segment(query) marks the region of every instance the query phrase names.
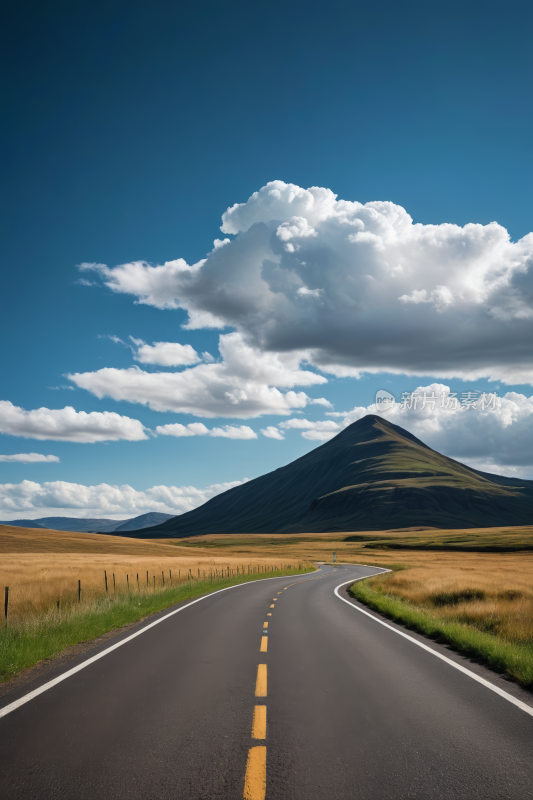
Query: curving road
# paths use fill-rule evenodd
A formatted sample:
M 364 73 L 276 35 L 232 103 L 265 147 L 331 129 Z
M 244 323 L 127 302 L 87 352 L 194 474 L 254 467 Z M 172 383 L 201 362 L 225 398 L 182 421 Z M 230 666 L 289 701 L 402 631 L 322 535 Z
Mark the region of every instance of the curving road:
M 313 575 L 260 581 L 226 590 L 166 612 L 139 627 L 143 632 L 131 639 L 131 631 L 111 642 L 125 642 L 9 713 L 9 706 L 40 684 L 3 697 L 0 724 L 0 799 L 5 800 L 103 800 L 168 800 L 263 799 L 266 778 L 266 800 L 410 800 L 447 799 L 520 800 L 533 797 L 533 717 L 528 694 L 430 642 L 429 651 L 415 644 L 424 638 L 398 636 L 399 626 L 381 624 L 348 597 L 339 584 L 379 571 L 368 567 L 325 567 Z M 502 696 L 434 655 L 435 651 L 492 682 L 513 697 Z M 68 670 L 109 649 L 109 642 L 68 664 Z M 65 668 L 40 680 L 42 685 L 65 672 Z

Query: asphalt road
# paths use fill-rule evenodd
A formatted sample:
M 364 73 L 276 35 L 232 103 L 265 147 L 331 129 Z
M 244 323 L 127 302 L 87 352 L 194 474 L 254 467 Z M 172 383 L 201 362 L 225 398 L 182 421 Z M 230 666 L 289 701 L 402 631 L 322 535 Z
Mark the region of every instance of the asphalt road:
M 360 800 L 447 799 L 520 800 L 533 797 L 533 717 L 482 685 L 334 596 L 335 586 L 376 570 L 362 567 L 326 567 L 314 575 L 259 581 L 215 594 L 164 620 L 0 719 L 0 798 L 8 800 L 141 800 L 238 800 L 247 794 L 251 800 L 260 800 L 266 773 L 266 800 Z M 7 695 L 0 704 L 4 707 L 14 699 Z

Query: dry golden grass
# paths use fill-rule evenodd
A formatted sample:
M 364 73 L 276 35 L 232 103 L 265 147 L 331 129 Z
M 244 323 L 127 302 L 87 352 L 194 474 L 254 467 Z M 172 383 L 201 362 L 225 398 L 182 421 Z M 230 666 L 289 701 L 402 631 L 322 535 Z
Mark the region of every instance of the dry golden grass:
M 197 577 L 228 569 L 248 570 L 248 565 L 276 565 L 308 561 L 331 561 L 335 550 L 338 563 L 406 564 L 411 568 L 379 580 L 382 590 L 422 607 L 441 618 L 463 622 L 511 641 L 533 641 L 533 552 L 509 553 L 458 552 L 454 550 L 394 550 L 394 542 L 408 538 L 420 540 L 421 546 L 429 540 L 446 542 L 450 535 L 459 536 L 463 533 L 480 541 L 526 541 L 533 533 L 533 528 L 482 529 L 473 531 L 406 530 L 356 533 L 364 541 L 348 542 L 342 540 L 354 533 L 278 535 L 214 535 L 174 540 L 140 540 L 108 535 L 47 531 L 0 526 L 0 587 L 10 585 L 10 611 L 14 619 L 45 613 L 59 601 L 67 606 L 77 599 L 77 581 L 81 580 L 84 600 L 94 599 L 104 593 L 104 570 L 107 570 L 109 591 L 113 591 L 114 572 L 117 592 L 127 589 L 126 574 L 133 590 L 137 590 L 137 573 L 140 591 L 153 591 L 153 575 L 158 589 L 162 586 L 162 571 L 168 584 L 172 570 L 173 583 L 190 575 Z M 372 549 L 372 538 L 387 539 L 388 549 Z
M 109 593 L 114 593 L 113 574 L 117 593 L 127 590 L 127 576 L 131 591 L 152 592 L 155 580 L 157 590 L 162 587 L 164 572 L 165 587 L 169 584 L 171 570 L 173 583 L 188 580 L 189 573 L 193 578 L 225 573 L 228 567 L 234 571 L 256 567 L 294 563 L 292 558 L 267 558 L 264 554 L 252 553 L 253 557 L 245 560 L 238 554 L 225 550 L 210 552 L 200 548 L 178 546 L 105 535 L 18 528 L 11 526 L 0 526 L 0 590 L 9 585 L 9 616 L 14 621 L 45 614 L 59 602 L 61 607 L 66 608 L 77 602 L 78 580 L 81 580 L 83 602 L 93 600 L 105 593 L 104 570 L 107 571 Z
M 131 539 L 119 536 L 28 528 L 4 525 L 0 525 L 0 553 L 95 553 L 135 555 L 157 555 L 163 551 L 162 547 L 168 548 L 168 545 L 163 545 L 146 540 Z
M 435 529 L 324 534 L 232 536 L 228 535 L 197 537 L 179 542 L 183 547 L 190 543 L 213 552 L 239 553 L 241 559 L 253 555 L 267 559 L 275 554 L 288 559 L 331 562 L 335 550 L 337 563 L 354 563 L 383 565 L 402 564 L 410 568 L 373 581 L 373 588 L 381 587 L 381 591 L 394 595 L 425 609 L 434 616 L 464 623 L 512 642 L 533 642 L 533 552 L 489 553 L 445 550 L 445 542 L 450 535 L 475 537 L 478 542 L 488 540 L 498 543 L 525 541 L 533 535 L 533 528 L 516 527 L 449 531 Z M 394 550 L 394 542 L 406 538 L 419 538 L 421 545 L 429 539 L 443 542 L 443 550 Z M 373 549 L 369 541 L 355 542 L 341 541 L 348 536 L 388 539 L 388 549 Z
M 483 631 L 492 633 L 507 641 L 519 643 L 533 642 L 533 555 L 470 554 L 446 558 L 438 558 L 421 563 L 421 558 L 410 559 L 411 569 L 373 580 L 373 587 L 430 611 L 432 616 L 469 625 Z

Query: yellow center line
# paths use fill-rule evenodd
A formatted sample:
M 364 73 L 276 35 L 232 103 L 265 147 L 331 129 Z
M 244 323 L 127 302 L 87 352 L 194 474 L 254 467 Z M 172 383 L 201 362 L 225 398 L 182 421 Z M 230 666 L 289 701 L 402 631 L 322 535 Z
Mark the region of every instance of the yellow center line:
M 249 749 L 246 771 L 244 791 L 243 796 L 244 800 L 264 800 L 266 793 L 266 746 L 255 746 Z
M 317 580 L 322 578 L 326 576 L 318 576 L 318 577 L 306 579 L 301 581 L 298 581 L 284 588 L 290 588 L 291 586 L 298 585 L 298 584 L 312 580 Z
M 267 709 L 266 705 L 256 705 L 254 708 L 252 731 L 252 738 L 262 740 L 266 739 L 266 721 Z
M 265 800 L 266 794 L 266 745 L 250 747 L 248 754 L 243 795 L 243 800 Z M 255 705 L 254 710 L 252 732 L 252 739 L 266 739 L 266 705 Z M 267 664 L 258 664 L 255 692 L 255 697 L 267 697 Z M 262 635 L 260 652 L 267 652 L 268 636 Z M 292 586 L 306 581 L 298 581 L 283 588 L 283 592 Z M 274 608 L 277 597 L 274 597 L 270 609 Z M 305 580 L 316 580 L 325 576 L 319 576 Z M 268 625 L 268 621 L 265 621 L 263 626 L 264 632 Z M 272 612 L 268 612 L 266 616 L 272 616 Z M 282 594 L 281 590 L 278 595 Z
M 259 664 L 258 666 L 256 682 L 255 695 L 257 697 L 267 697 L 267 664 Z

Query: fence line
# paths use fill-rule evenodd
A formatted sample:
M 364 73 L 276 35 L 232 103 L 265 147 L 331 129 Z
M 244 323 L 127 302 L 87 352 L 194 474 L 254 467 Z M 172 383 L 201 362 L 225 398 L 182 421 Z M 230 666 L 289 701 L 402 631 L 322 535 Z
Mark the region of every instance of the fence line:
M 269 565 L 263 564 L 254 564 L 235 566 L 210 567 L 208 572 L 199 568 L 197 577 L 193 577 L 191 567 L 181 580 L 181 568 L 178 568 L 177 587 L 192 581 L 198 582 L 202 581 L 211 582 L 233 577 L 242 577 L 253 575 L 281 572 L 288 569 L 299 571 L 305 566 L 305 562 L 298 562 L 294 564 Z M 165 583 L 165 570 L 161 570 L 161 576 L 160 589 L 165 592 L 174 587 L 172 572 L 169 568 L 169 583 Z M 9 613 L 10 587 L 5 585 L 4 611 L 5 625 L 7 626 Z M 63 604 L 61 602 L 61 597 L 54 602 L 57 606 L 57 612 L 59 613 L 66 600 L 68 606 L 75 601 L 71 594 L 72 602 L 63 597 Z M 120 589 L 117 585 L 117 577 L 113 571 L 113 595 L 118 601 L 117 592 L 120 597 Z M 77 579 L 77 603 L 82 604 L 82 586 L 81 579 Z M 107 569 L 104 569 L 104 595 L 109 595 L 109 590 Z M 127 572 L 125 591 L 130 594 L 135 584 L 130 585 L 129 574 Z M 136 573 L 137 592 L 141 595 L 139 573 Z M 157 575 L 153 574 L 153 592 L 157 592 L 156 579 Z M 95 599 L 91 595 L 91 586 L 87 598 L 88 602 Z M 149 573 L 147 569 L 147 590 L 149 590 Z

